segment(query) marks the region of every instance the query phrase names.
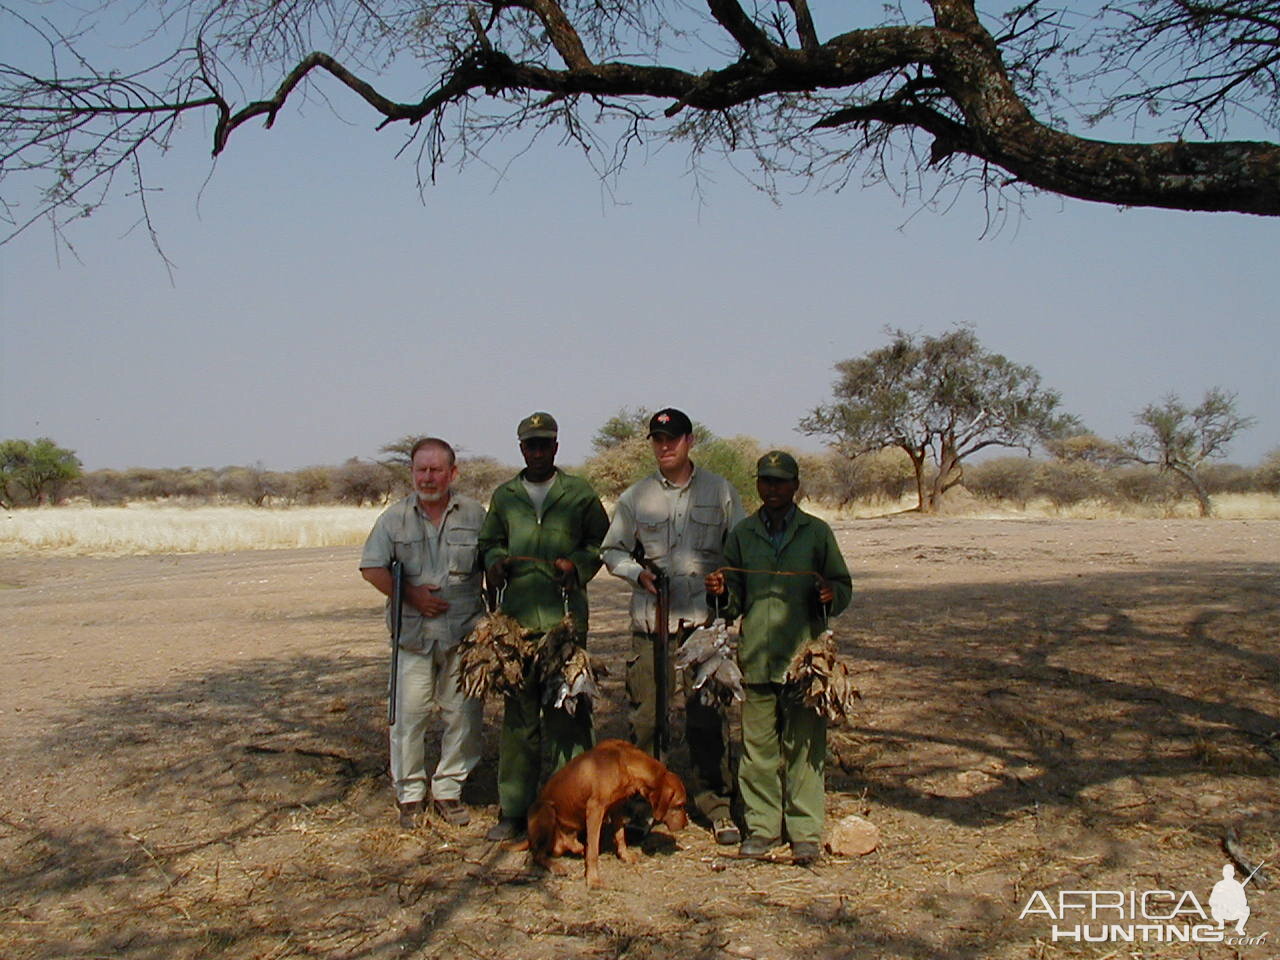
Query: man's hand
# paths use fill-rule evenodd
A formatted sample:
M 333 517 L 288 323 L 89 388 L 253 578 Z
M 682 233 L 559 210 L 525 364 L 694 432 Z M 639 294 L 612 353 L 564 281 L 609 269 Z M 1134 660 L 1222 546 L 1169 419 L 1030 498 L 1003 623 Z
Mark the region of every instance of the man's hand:
M 713 571 L 706 576 L 705 581 L 705 588 L 708 593 L 718 596 L 724 595 L 726 589 L 724 573 L 720 571 Z
M 486 571 L 486 578 L 489 586 L 495 590 L 500 590 L 504 588 L 507 582 L 507 571 L 509 560 L 504 557 L 497 560 L 488 567 Z
M 655 575 L 650 571 L 646 569 L 640 572 L 637 579 L 640 586 L 653 595 L 657 596 L 657 583 Z
M 405 600 L 423 615 L 430 618 L 442 615 L 449 609 L 449 603 L 444 599 L 435 595 L 439 591 L 440 587 L 428 584 L 416 585 L 405 584 L 404 588 Z
M 826 605 L 831 604 L 834 599 L 834 590 L 830 582 L 818 575 L 816 586 L 820 603 Z
M 560 556 L 554 561 L 555 581 L 563 590 L 568 591 L 574 589 L 578 584 L 578 576 L 576 567 L 571 560 Z

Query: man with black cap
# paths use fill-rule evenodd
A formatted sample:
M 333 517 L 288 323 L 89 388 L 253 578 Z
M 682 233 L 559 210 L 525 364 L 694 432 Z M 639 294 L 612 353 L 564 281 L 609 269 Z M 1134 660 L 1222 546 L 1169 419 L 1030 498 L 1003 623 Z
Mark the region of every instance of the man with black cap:
M 852 579 L 829 525 L 799 509 L 794 502 L 799 486 L 799 469 L 794 457 L 777 449 L 764 455 L 757 463 L 757 490 L 762 502 L 760 510 L 732 529 L 725 546 L 726 570 L 710 573 L 706 579 L 707 592 L 726 597 L 729 613 L 742 616 L 738 654 L 745 690 L 742 718 L 743 751 L 738 784 L 743 798 L 748 835 L 739 849 L 742 857 L 763 858 L 787 836 L 794 862 L 806 865 L 819 857 L 824 813 L 823 767 L 826 749 L 826 724 L 822 716 L 786 690 L 784 677 L 799 646 L 823 632 L 828 618 L 845 610 L 852 597 Z
M 588 621 L 586 585 L 600 568 L 599 546 L 609 525 L 606 511 L 587 481 L 560 471 L 554 462 L 558 447 L 558 425 L 550 413 L 536 412 L 522 420 L 516 430 L 526 469 L 495 490 L 478 540 L 490 587 L 499 590 L 501 611 L 515 618 L 523 627 L 538 636 L 555 626 L 569 611 L 581 641 L 585 643 Z M 490 840 L 508 840 L 524 830 L 527 811 L 536 798 L 544 740 L 554 770 L 592 745 L 591 714 L 575 716 L 542 703 L 542 686 L 530 675 L 521 695 L 506 697 L 499 749 L 498 784 L 500 818 L 487 835 Z
M 636 559 L 639 552 L 666 576 L 670 593 L 669 626 L 672 649 L 709 618 L 703 578 L 724 563 L 723 549 L 728 532 L 745 516 L 737 492 L 725 478 L 696 466 L 689 456 L 695 441 L 690 417 L 675 408 L 666 408 L 651 416 L 648 433 L 658 470 L 628 488 L 619 499 L 601 551 L 609 572 L 631 583 L 632 644 L 626 676 L 632 742 L 653 754 L 657 721 L 657 699 L 653 647 L 657 641 L 656 576 Z M 685 689 L 686 737 L 696 778 L 693 794 L 696 806 L 708 820 L 718 844 L 737 844 L 741 837 L 731 818 L 732 777 L 729 759 L 726 715 L 699 700 L 693 690 Z M 666 689 L 675 689 L 675 670 L 670 667 Z

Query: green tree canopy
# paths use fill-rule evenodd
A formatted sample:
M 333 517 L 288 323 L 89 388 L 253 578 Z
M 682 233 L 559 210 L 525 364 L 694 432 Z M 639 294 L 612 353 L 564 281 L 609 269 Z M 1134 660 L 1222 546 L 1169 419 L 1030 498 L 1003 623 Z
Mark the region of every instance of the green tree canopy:
M 0 500 L 6 508 L 24 504 L 55 503 L 62 498 L 67 485 L 82 474 L 82 466 L 74 451 L 59 447 L 51 438 L 43 437 L 32 441 L 17 439 L 0 441 Z
M 829 443 L 850 458 L 894 445 L 907 453 L 914 468 L 920 511 L 934 511 L 945 492 L 962 480 L 962 462 L 977 451 L 993 446 L 1027 449 L 1064 434 L 1077 425 L 1076 418 L 1059 413 L 1060 393 L 1042 387 L 1037 371 L 984 349 L 971 329 L 962 327 L 938 336 L 919 336 L 900 330 L 889 330 L 890 345 L 838 364 L 832 402 L 817 408 L 799 422 L 803 432 L 828 438 Z M 937 471 L 926 490 L 925 463 L 931 459 Z

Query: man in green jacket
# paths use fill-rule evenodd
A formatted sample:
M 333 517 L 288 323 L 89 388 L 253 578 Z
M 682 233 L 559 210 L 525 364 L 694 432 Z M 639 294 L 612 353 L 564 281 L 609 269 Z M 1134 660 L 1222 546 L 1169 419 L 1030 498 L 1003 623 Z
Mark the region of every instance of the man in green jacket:
M 558 426 L 549 413 L 537 412 L 521 421 L 516 432 L 527 468 L 495 490 L 478 539 L 490 586 L 500 591 L 500 609 L 536 635 L 546 632 L 562 620 L 568 610 L 581 640 L 585 643 L 588 621 L 586 585 L 601 567 L 599 547 L 610 524 L 605 509 L 588 482 L 560 471 L 553 462 L 558 449 Z M 506 698 L 499 750 L 498 783 L 500 818 L 486 836 L 491 840 L 508 840 L 524 830 L 527 811 L 536 797 L 544 739 L 551 759 L 552 772 L 593 744 L 590 713 L 577 717 L 542 703 L 543 690 L 531 675 L 522 693 Z
M 795 863 L 811 863 L 819 857 L 824 813 L 823 771 L 826 748 L 825 718 L 799 700 L 784 684 L 787 668 L 799 647 L 825 630 L 827 618 L 843 612 L 852 598 L 852 580 L 831 529 L 825 522 L 798 509 L 794 502 L 799 486 L 799 471 L 795 459 L 783 451 L 770 451 L 757 463 L 757 490 L 762 502 L 760 510 L 735 526 L 725 545 L 726 569 L 706 576 L 707 591 L 728 597 L 727 613 L 742 616 L 738 654 L 745 690 L 742 718 L 743 754 L 739 769 L 739 787 L 744 803 L 748 835 L 738 850 L 742 857 L 763 858 L 781 842 L 784 831 Z

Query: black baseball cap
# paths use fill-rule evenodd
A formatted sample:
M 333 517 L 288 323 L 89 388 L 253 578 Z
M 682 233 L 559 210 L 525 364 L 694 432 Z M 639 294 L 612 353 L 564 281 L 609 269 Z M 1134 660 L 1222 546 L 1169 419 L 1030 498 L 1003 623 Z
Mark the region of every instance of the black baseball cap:
M 650 420 L 648 436 L 652 437 L 657 434 L 663 434 L 673 437 L 680 437 L 693 433 L 692 424 L 688 416 L 681 411 L 674 408 L 664 408 L 653 415 Z

